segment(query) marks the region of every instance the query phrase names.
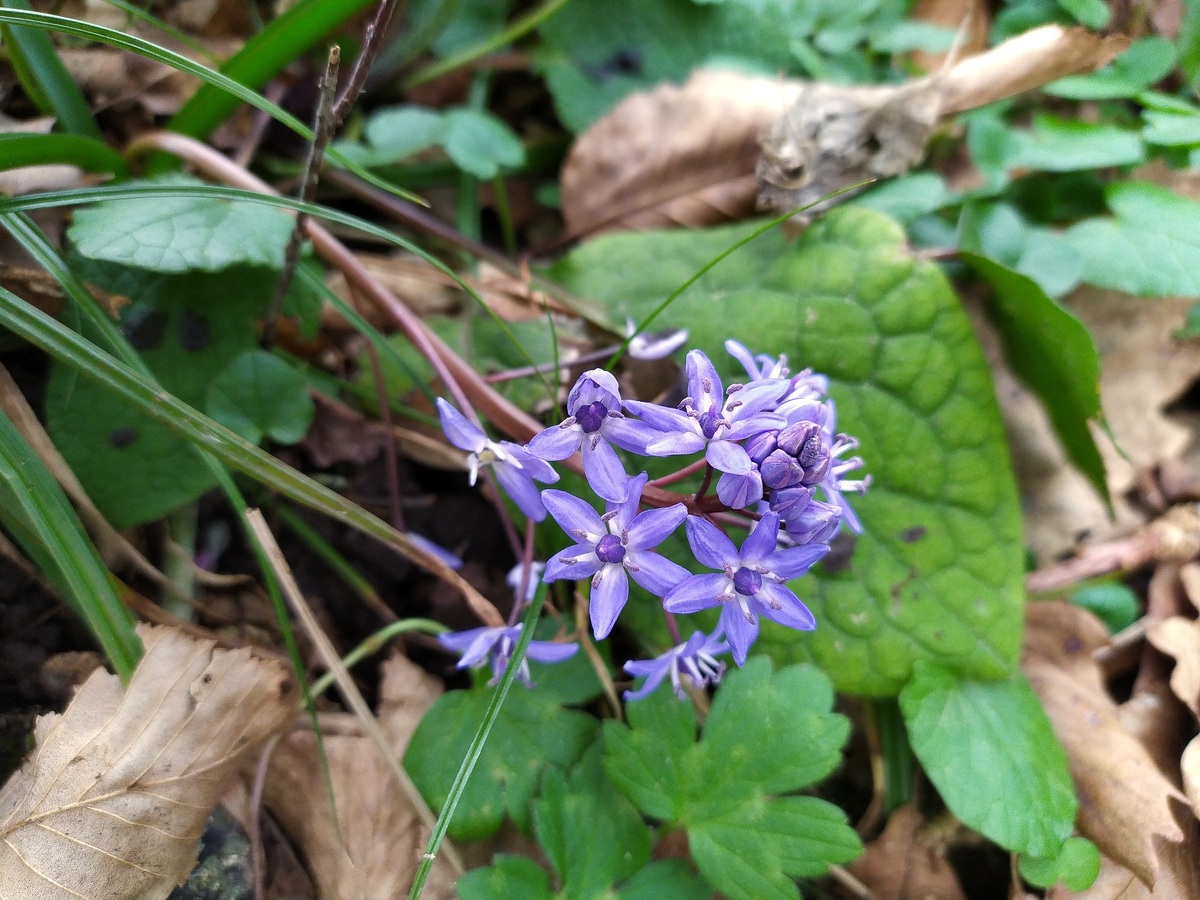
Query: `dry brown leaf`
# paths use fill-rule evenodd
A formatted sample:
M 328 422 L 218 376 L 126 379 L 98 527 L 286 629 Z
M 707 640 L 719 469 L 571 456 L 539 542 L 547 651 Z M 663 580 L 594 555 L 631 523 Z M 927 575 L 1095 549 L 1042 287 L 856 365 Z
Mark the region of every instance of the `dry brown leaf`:
M 919 831 L 924 823 L 920 812 L 910 805 L 904 805 L 894 811 L 881 835 L 866 845 L 862 856 L 849 866 L 849 871 L 867 887 L 873 900 L 924 900 L 931 897 L 940 900 L 966 900 L 954 871 L 944 858 L 923 840 Z
M 1028 606 L 1021 666 L 1040 699 L 1066 752 L 1079 797 L 1078 829 L 1108 856 L 1136 874 L 1146 885 L 1154 885 L 1162 862 L 1156 837 L 1172 843 L 1184 840 L 1184 834 L 1172 814 L 1170 799 L 1186 799 L 1159 771 L 1145 748 L 1122 728 L 1117 707 L 1106 689 L 1092 652 L 1111 643 L 1104 625 L 1088 612 L 1068 604 L 1036 601 Z
M 706 225 L 744 217 L 754 212 L 755 166 L 759 153 L 758 136 L 799 97 L 800 84 L 713 69 L 695 72 L 683 86 L 669 84 L 631 95 L 580 136 L 571 149 L 561 174 L 562 212 L 570 239 L 606 231 Z
M 301 851 L 323 900 L 387 900 L 406 895 L 429 836 L 370 738 L 360 734 L 326 734 L 323 742 L 337 810 L 336 829 L 312 733 L 298 731 L 284 737 L 273 752 L 263 801 Z M 384 664 L 379 721 L 396 753 L 401 756 L 414 728 L 441 690 L 441 683 L 401 656 L 393 656 Z M 453 896 L 453 871 L 439 858 L 422 896 L 437 900 Z M 354 732 L 357 720 L 351 715 L 338 716 L 346 731 Z
M 1200 719 L 1200 621 L 1174 616 L 1152 624 L 1147 630 L 1147 638 L 1154 647 L 1175 659 L 1176 663 L 1170 678 L 1170 685 L 1173 692 Z
M 912 20 L 946 28 L 965 30 L 958 53 L 960 58 L 982 52 L 986 49 L 991 15 L 985 4 L 979 0 L 918 0 L 911 13 Z M 934 72 L 941 69 L 948 56 L 946 52 L 934 53 L 918 50 L 907 54 L 906 59 L 919 72 Z
M 1200 818 L 1200 736 L 1192 739 L 1184 750 L 1181 757 L 1180 766 L 1184 791 L 1192 807 L 1193 813 Z
M 294 709 L 287 672 L 278 662 L 256 658 L 247 650 L 215 650 L 212 642 L 194 640 L 173 629 L 142 626 L 137 630 L 147 650 L 127 689 L 116 677 L 102 670 L 91 675 L 62 715 L 50 714 L 37 721 L 37 751 L 0 793 L 0 880 L 6 900 L 45 900 L 91 898 L 165 898 L 195 864 L 198 840 L 227 780 Z

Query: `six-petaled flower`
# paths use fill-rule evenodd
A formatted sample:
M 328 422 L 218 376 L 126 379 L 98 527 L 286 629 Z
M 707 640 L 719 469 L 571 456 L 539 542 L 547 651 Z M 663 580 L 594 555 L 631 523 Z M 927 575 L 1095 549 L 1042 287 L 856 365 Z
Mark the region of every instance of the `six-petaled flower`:
M 719 682 L 725 668 L 724 664 L 717 660 L 715 656 L 729 652 L 730 646 L 719 634 L 709 635 L 697 631 L 684 643 L 676 646 L 654 659 L 629 661 L 623 666 L 626 672 L 635 676 L 645 676 L 646 680 L 639 690 L 625 692 L 624 696 L 626 700 L 642 699 L 652 693 L 668 674 L 674 691 L 681 700 L 685 697 L 682 678 L 686 677 L 694 688 L 701 689 Z
M 437 639 L 442 645 L 461 654 L 457 668 L 478 668 L 490 659 L 493 675 L 488 684 L 496 684 L 504 674 L 524 625 L 519 623 L 508 627 L 481 627 L 461 632 L 440 634 Z M 546 663 L 561 662 L 571 657 L 578 649 L 578 644 L 535 640 L 530 640 L 525 656 L 518 667 L 515 678 L 528 687 L 533 687 L 528 660 Z

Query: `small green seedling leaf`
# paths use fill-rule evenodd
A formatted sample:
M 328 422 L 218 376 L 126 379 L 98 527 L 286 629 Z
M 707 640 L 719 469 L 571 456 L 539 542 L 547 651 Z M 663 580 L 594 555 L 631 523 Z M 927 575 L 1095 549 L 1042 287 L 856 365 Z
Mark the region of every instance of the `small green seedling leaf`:
M 717 695 L 699 742 L 695 740 L 695 713 L 666 690 L 628 706 L 629 726 L 613 721 L 604 723 L 605 766 L 615 785 L 647 815 L 686 829 L 692 858 L 711 885 L 734 900 L 799 897 L 793 878 L 819 876 L 830 864 L 850 861 L 861 851 L 861 844 L 840 810 L 819 798 L 787 796 L 827 776 L 836 765 L 848 733 L 848 721 L 832 712 L 833 692 L 827 676 L 811 666 L 792 666 L 773 673 L 769 660 L 757 658 L 727 676 Z
M 1085 327 L 1069 312 L 1049 297 L 1033 280 L 979 254 L 962 252 L 959 257 L 990 283 L 995 293 L 987 310 L 1002 339 L 1006 358 L 1014 371 L 1039 398 L 1072 464 L 1084 475 L 1107 505 L 1111 506 L 1104 464 L 1088 424 L 1100 424 L 1103 418 L 1099 392 L 1100 365 L 1097 350 Z
M 990 374 L 966 315 L 936 264 L 912 258 L 899 225 L 874 211 L 849 206 L 831 212 L 792 244 L 779 232 L 767 232 L 716 265 L 666 309 L 650 327 L 687 327 L 691 344 L 707 352 L 729 384 L 746 376 L 722 348 L 725 339 L 738 339 L 756 353 L 786 354 L 793 372 L 809 367 L 829 375 L 840 430 L 857 436 L 873 483 L 867 494 L 848 498 L 865 526 L 849 554 L 824 564 L 792 586 L 815 613 L 819 628 L 804 634 L 764 623 L 757 645 L 781 663 L 812 659 L 828 672 L 842 691 L 894 696 L 909 678 L 916 659 L 934 660 L 981 678 L 1009 674 L 1019 652 L 1024 570 L 1018 499 Z M 551 269 L 549 275 L 572 291 L 607 305 L 611 319 L 641 322 L 696 271 L 761 225 L 754 224 L 703 231 L 604 236 L 587 242 Z
M 616 895 L 617 900 L 661 900 L 666 897 L 675 900 L 710 900 L 713 890 L 684 860 L 671 859 L 652 863 L 642 869 L 621 886 Z
M 1076 224 L 1065 233 L 1083 259 L 1085 280 L 1098 286 L 1146 296 L 1200 296 L 1200 269 L 1194 264 L 1200 253 L 1200 203 L 1180 197 L 1163 188 L 1145 182 L 1112 183 L 1106 190 L 1106 199 L 1114 215 L 1110 218 L 1093 218 Z
M 1116 633 L 1132 625 L 1140 617 L 1140 603 L 1135 593 L 1126 585 L 1119 583 L 1102 583 L 1080 588 L 1071 595 L 1070 602 L 1091 612 L 1104 622 L 1110 633 Z
M 1078 804 L 1065 755 L 1035 694 L 1020 673 L 1000 682 L 967 681 L 937 665 L 921 663 L 915 667 L 913 679 L 898 695 L 914 752 L 950 810 L 966 824 L 1008 850 L 1039 856 L 1057 855 L 1072 832 Z
M 565 768 L 577 760 L 596 735 L 597 721 L 585 713 L 565 709 L 538 691 L 517 687 L 508 694 L 450 826 L 449 835 L 456 839 L 477 839 L 496 833 L 506 814 L 526 833 L 531 827 L 530 805 L 545 770 L 550 766 Z M 464 691 L 452 691 L 439 698 L 420 723 L 405 754 L 404 766 L 425 798 L 436 811 L 444 805 L 457 772 L 453 761 L 463 760 L 493 695 L 491 687 Z
M 569 773 L 548 769 L 543 780 L 541 795 L 533 807 L 535 833 L 562 885 L 560 897 L 585 899 L 602 895 L 607 889 L 635 873 L 648 862 L 652 846 L 651 835 L 641 816 L 623 795 L 614 789 L 602 765 L 602 746 L 598 741 Z
M 96 261 L 115 263 L 151 272 L 172 273 L 222 271 L 238 265 L 262 266 L 278 270 L 283 264 L 284 249 L 292 229 L 292 220 L 275 208 L 197 197 L 164 198 L 160 196 L 143 200 L 125 200 L 100 203 L 78 209 L 67 234 L 78 254 Z M 195 180 L 171 176 L 181 184 L 197 184 Z
M 971 204 L 964 207 L 959 223 L 958 245 L 960 249 L 984 256 L 1035 281 L 1049 297 L 1061 297 L 1079 284 L 1082 274 L 1082 260 L 1074 246 L 1054 230 L 1032 225 L 1009 203 Z
M 496 857 L 492 866 L 469 871 L 460 878 L 457 885 L 458 896 L 464 900 L 503 900 L 507 898 L 522 898 L 526 900 L 554 900 L 555 895 L 551 887 L 549 874 L 533 860 L 525 856 L 504 854 Z
M 469 109 L 454 109 L 445 114 L 445 131 L 442 141 L 447 154 L 459 169 L 482 179 L 492 179 L 504 168 L 511 168 L 521 165 L 525 159 L 525 151 L 519 139 L 508 125 L 498 118 L 484 111 Z
M 1076 836 L 1068 839 L 1064 844 L 1061 853 L 1054 856 L 1042 857 L 1021 854 L 1018 865 L 1020 874 L 1026 881 L 1038 887 L 1049 888 L 1060 882 L 1070 891 L 1079 892 L 1091 887 L 1099 873 L 1101 865 L 1100 852 L 1094 844 L 1085 838 Z
M 253 443 L 259 443 L 265 435 L 277 443 L 288 445 L 298 443 L 306 434 L 315 414 L 315 405 L 307 392 L 304 374 L 275 355 L 256 348 L 240 354 L 214 379 L 207 392 L 205 411 L 210 416 Z
M 1140 134 L 1116 126 L 1063 118 L 1046 114 L 1035 117 L 1032 129 L 1013 131 L 1014 143 L 1004 162 L 1007 169 L 1029 169 L 1052 172 L 1066 172 L 1114 166 L 1133 165 L 1145 161 L 1146 153 Z

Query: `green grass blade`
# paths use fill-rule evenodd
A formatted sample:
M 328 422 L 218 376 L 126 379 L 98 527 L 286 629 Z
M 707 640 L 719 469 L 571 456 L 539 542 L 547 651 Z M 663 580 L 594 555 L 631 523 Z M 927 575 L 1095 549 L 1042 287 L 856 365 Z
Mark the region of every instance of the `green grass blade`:
M 11 421 L 5 416 L 0 416 L 0 521 L 60 592 L 64 599 L 86 624 L 121 678 L 127 682 L 141 654 L 141 644 L 133 629 L 133 619 L 118 596 L 112 579 L 61 489 Z
M 60 126 L 71 133 L 100 139 L 100 132 L 85 98 L 59 58 L 48 36 L 42 30 L 0 25 L 0 36 L 8 50 L 9 60 L 22 86 L 38 108 L 57 119 Z M 0 0 L 0 5 L 22 11 L 30 11 L 28 0 Z
M 360 11 L 373 4 L 376 0 L 302 0 L 248 41 L 221 69 L 222 74 L 249 88 L 259 89 L 290 63 Z M 207 85 L 192 96 L 168 123 L 168 129 L 203 140 L 237 108 L 235 99 L 213 85 Z
M 73 165 L 87 172 L 100 173 L 110 173 L 120 178 L 129 178 L 129 170 L 120 154 L 98 139 L 82 135 L 70 134 L 36 134 L 11 133 L 0 135 L 0 171 L 26 166 L 54 163 Z

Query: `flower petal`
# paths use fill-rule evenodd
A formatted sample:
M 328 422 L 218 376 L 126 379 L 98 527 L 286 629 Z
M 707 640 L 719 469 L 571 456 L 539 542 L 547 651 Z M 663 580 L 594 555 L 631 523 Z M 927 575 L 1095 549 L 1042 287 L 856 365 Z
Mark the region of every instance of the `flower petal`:
M 579 644 L 572 642 L 560 642 L 532 640 L 528 646 L 525 658 L 538 662 L 550 664 L 563 661 L 573 656 L 579 649 Z
M 754 464 L 747 452 L 740 446 L 727 440 L 714 440 L 709 443 L 705 455 L 707 461 L 713 468 L 723 472 L 739 475 L 746 475 L 754 468 Z
M 694 421 L 685 413 L 680 410 L 644 401 L 626 400 L 624 404 L 625 408 L 638 415 L 641 421 L 654 430 L 666 433 L 689 428 Z
M 730 646 L 735 663 L 740 667 L 745 663 L 749 649 L 758 636 L 759 626 L 757 616 L 751 611 L 749 619 L 739 603 L 728 603 L 723 607 L 720 622 Z
M 592 488 L 601 498 L 614 502 L 625 501 L 629 491 L 629 479 L 616 453 L 604 438 L 599 433 L 584 436 L 581 449 L 585 477 Z
M 661 436 L 656 440 L 647 444 L 646 455 L 655 456 L 667 456 L 691 454 L 703 450 L 707 442 L 705 438 L 698 433 L 681 431 Z
M 492 465 L 497 479 L 505 491 L 523 513 L 535 521 L 542 521 L 546 515 L 546 510 L 541 499 L 539 490 L 534 484 L 527 470 L 511 463 L 498 461 Z
M 724 347 L 728 353 L 741 363 L 747 374 L 748 380 L 758 380 L 761 376 L 759 368 L 748 348 L 733 339 L 725 341 Z
M 688 389 L 698 411 L 703 413 L 715 408 L 720 409 L 724 402 L 724 388 L 720 377 L 710 359 L 701 350 L 692 350 L 687 354 L 685 368 L 688 379 Z
M 637 515 L 629 525 L 627 547 L 632 550 L 648 550 L 658 545 L 677 529 L 687 516 L 687 508 L 681 503 L 666 508 L 646 510 Z
M 754 597 L 753 606 L 765 617 L 783 626 L 804 631 L 813 630 L 816 626 L 815 617 L 803 602 L 786 586 L 764 579 L 761 587 Z
M 528 453 L 543 460 L 563 460 L 578 450 L 583 436 L 583 430 L 576 422 L 564 427 L 562 424 L 549 427 L 533 437 L 525 447 Z
M 471 452 L 478 452 L 484 448 L 487 442 L 486 434 L 444 399 L 438 397 L 437 406 L 442 429 L 452 444 L 461 449 Z
M 445 646 L 462 654 L 457 666 L 459 668 L 468 668 L 480 664 L 503 635 L 504 628 L 486 626 L 462 632 L 439 635 L 437 640 Z
M 626 701 L 630 701 L 642 699 L 655 691 L 671 669 L 673 661 L 673 650 L 664 655 L 652 660 L 628 661 L 624 667 L 626 672 L 635 676 L 646 675 L 646 680 L 640 689 L 634 691 L 626 690 L 623 696 Z
M 608 532 L 599 514 L 591 506 L 581 499 L 569 493 L 555 489 L 547 489 L 542 492 L 542 499 L 550 514 L 565 532 L 577 540 L 584 541 L 586 535 L 593 543 Z
M 663 597 L 692 575 L 689 571 L 659 554 L 645 550 L 629 550 L 625 561 L 637 567 L 636 571 L 630 569 L 630 574 L 634 581 L 657 597 Z
M 503 452 L 524 471 L 529 478 L 545 483 L 556 483 L 560 477 L 556 470 L 545 461 L 529 453 L 524 447 L 509 441 L 502 441 L 497 444 Z
M 779 514 L 767 511 L 753 527 L 742 546 L 740 557 L 745 564 L 757 563 L 768 557 L 776 550 L 780 520 Z
M 547 584 L 559 580 L 580 580 L 590 577 L 604 565 L 599 559 L 594 550 L 594 546 L 590 544 L 579 544 L 556 553 L 547 563 L 543 579 Z
M 690 515 L 686 521 L 686 528 L 688 541 L 696 558 L 704 565 L 716 569 L 722 569 L 727 565 L 740 566 L 738 553 L 733 543 L 717 528 L 705 519 Z
M 762 432 L 782 429 L 786 424 L 784 419 L 771 413 L 760 412 L 756 414 L 740 417 L 736 414 L 743 411 L 739 408 L 734 415 L 730 417 L 731 424 L 723 435 L 724 439 L 730 441 L 742 441 Z
M 830 548 L 828 544 L 808 544 L 777 551 L 766 559 L 764 563 L 772 573 L 789 580 L 803 575 L 818 561 L 828 553 Z
M 593 631 L 597 640 L 607 637 L 628 599 L 629 588 L 626 572 L 622 566 L 615 564 L 605 565 L 593 578 L 590 605 L 590 614 Z
M 663 434 L 644 422 L 621 415 L 622 416 L 609 416 L 601 426 L 601 433 L 616 446 L 640 455 L 646 455 L 646 447 L 652 442 L 660 438 Z
M 670 591 L 663 599 L 664 608 L 671 613 L 692 613 L 717 605 L 719 596 L 733 590 L 729 578 L 723 574 L 707 573 L 689 577 Z

